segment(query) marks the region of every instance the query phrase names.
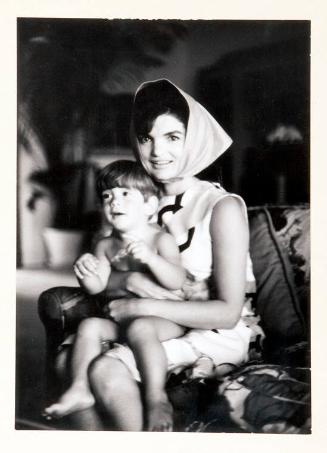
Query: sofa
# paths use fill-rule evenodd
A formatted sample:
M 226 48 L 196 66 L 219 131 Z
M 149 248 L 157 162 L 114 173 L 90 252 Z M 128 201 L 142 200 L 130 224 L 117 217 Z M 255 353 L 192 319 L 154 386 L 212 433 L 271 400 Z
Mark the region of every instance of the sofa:
M 310 312 L 309 305 L 310 283 L 310 217 L 308 204 L 290 205 L 292 206 L 268 205 L 248 208 L 250 235 L 250 250 L 257 287 L 255 298 L 256 315 L 260 317 L 260 324 L 265 334 L 263 344 L 253 345 L 256 352 L 250 356 L 249 362 L 237 368 L 226 367 L 225 372 L 197 375 L 192 368 L 171 376 L 167 384 L 167 390 L 174 409 L 174 431 L 201 432 L 238 432 L 307 434 L 311 432 L 310 361 Z M 47 343 L 46 358 L 47 402 L 56 399 L 67 383 L 64 358 L 69 352 L 69 346 L 64 352 L 62 344 L 66 337 L 75 332 L 80 321 L 89 316 L 103 316 L 103 307 L 106 302 L 106 296 L 96 297 L 87 295 L 79 288 L 56 287 L 45 291 L 40 295 L 38 305 L 39 316 L 45 328 Z M 67 419 L 52 422 L 52 427 L 60 429 L 80 429 Z

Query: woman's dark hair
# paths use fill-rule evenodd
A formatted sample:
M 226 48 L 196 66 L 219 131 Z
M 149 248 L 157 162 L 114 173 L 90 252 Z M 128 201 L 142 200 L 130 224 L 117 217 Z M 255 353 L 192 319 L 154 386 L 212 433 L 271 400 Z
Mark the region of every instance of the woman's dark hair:
M 136 96 L 132 113 L 134 124 L 135 132 L 137 136 L 147 135 L 152 128 L 154 120 L 160 115 L 168 113 L 172 114 L 184 124 L 185 130 L 187 129 L 189 114 L 189 109 L 186 101 L 177 88 L 167 80 L 159 80 L 161 81 L 151 83 L 139 91 Z
M 128 160 L 117 160 L 103 168 L 98 175 L 96 183 L 96 191 L 99 198 L 102 202 L 102 195 L 103 191 L 118 187 L 140 190 L 146 201 L 151 196 L 158 196 L 158 189 L 150 177 L 143 168 L 142 165 L 134 161 Z

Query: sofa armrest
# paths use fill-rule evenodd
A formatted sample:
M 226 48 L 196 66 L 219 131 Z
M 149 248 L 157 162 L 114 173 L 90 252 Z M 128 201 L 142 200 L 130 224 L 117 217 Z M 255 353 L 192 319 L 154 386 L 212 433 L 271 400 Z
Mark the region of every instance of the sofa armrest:
M 61 350 L 60 346 L 67 336 L 75 332 L 78 325 L 81 320 L 90 316 L 103 316 L 102 311 L 102 307 L 106 300 L 104 295 L 91 296 L 86 293 L 80 287 L 54 287 L 45 291 L 39 296 L 38 305 L 38 310 L 39 316 L 44 326 L 46 335 L 46 364 L 45 368 L 46 394 L 49 402 L 58 397 L 58 394 L 62 392 L 60 378 L 58 381 L 58 363 L 57 358 L 62 355 L 57 353 Z
M 39 296 L 38 305 L 38 310 L 39 316 L 45 328 L 47 337 L 47 341 L 51 341 L 52 347 L 59 344 L 70 334 L 75 332 L 77 327 L 81 320 L 91 316 L 103 316 L 102 311 L 102 306 L 105 298 L 101 295 L 94 296 L 88 295 L 85 291 L 78 287 L 54 287 L 45 291 Z

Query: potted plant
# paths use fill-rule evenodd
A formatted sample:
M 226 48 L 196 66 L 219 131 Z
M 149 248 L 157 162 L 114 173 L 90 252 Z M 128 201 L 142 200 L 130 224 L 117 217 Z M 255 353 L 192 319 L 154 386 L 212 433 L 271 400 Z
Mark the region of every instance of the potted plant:
M 34 188 L 30 201 L 31 206 L 38 198 L 47 197 L 51 200 L 53 208 L 53 218 L 52 225 L 44 229 L 43 236 L 47 254 L 47 264 L 51 267 L 63 267 L 70 266 L 83 249 L 83 245 L 87 244 L 89 238 L 97 227 L 98 223 L 97 207 L 94 190 L 94 182 L 96 169 L 90 164 L 83 162 L 79 163 L 61 165 L 45 170 L 35 171 L 29 176 Z

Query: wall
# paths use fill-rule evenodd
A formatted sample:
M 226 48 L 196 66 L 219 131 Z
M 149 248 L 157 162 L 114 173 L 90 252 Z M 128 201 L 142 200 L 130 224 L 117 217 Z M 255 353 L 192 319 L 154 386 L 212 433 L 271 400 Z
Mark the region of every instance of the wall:
M 304 34 L 303 21 L 214 21 L 192 20 L 194 21 L 186 21 L 188 25 L 188 35 L 185 40 L 178 43 L 167 59 L 165 66 L 150 70 L 146 74 L 145 80 L 149 80 L 164 77 L 169 79 L 178 85 L 187 92 L 194 94 L 196 89 L 195 82 L 195 78 L 198 70 L 212 65 L 225 55 L 232 52 L 253 47 L 268 45 L 277 42 L 296 38 Z

